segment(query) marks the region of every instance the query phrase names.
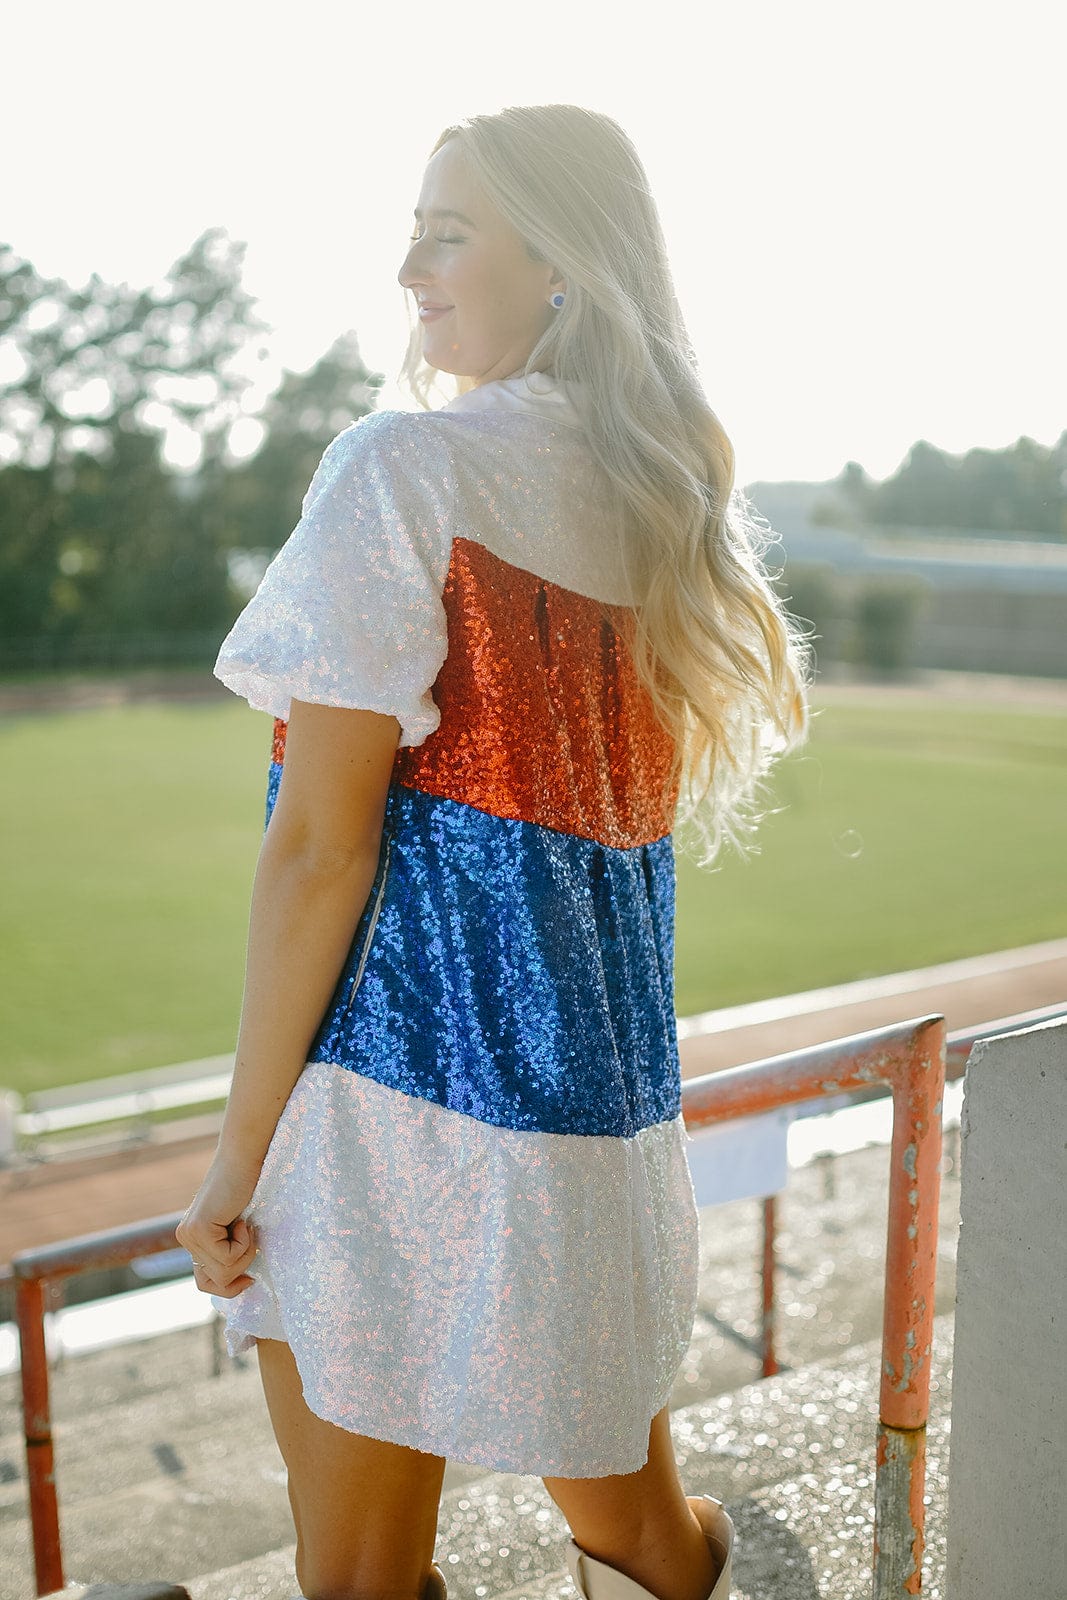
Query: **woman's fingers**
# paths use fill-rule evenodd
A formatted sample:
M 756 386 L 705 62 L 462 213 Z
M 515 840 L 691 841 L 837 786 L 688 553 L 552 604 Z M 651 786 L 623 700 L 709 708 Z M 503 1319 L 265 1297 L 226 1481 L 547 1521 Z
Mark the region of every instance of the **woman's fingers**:
M 217 1239 L 213 1229 L 199 1230 L 194 1227 L 184 1228 L 181 1242 L 192 1258 L 197 1286 L 205 1292 L 227 1295 L 239 1293 L 255 1280 L 245 1271 L 259 1252 L 255 1232 L 243 1218 L 233 1224 L 234 1237 Z
M 249 1277 L 245 1277 L 240 1279 L 235 1283 L 211 1292 L 217 1293 L 220 1297 L 235 1298 L 255 1281 Z
M 236 1253 L 231 1252 L 222 1257 L 213 1251 L 190 1252 L 194 1262 L 194 1269 L 198 1267 L 202 1275 L 213 1283 L 225 1287 L 239 1280 L 247 1282 L 253 1281 L 247 1271 L 258 1252 L 254 1240 L 247 1248 Z
M 254 1280 L 246 1269 L 249 1263 L 244 1261 L 238 1264 L 222 1264 L 206 1261 L 200 1267 L 201 1273 L 214 1284 L 224 1288 L 230 1287 L 238 1281 L 246 1286 Z
M 240 1274 L 234 1279 L 228 1281 L 222 1277 L 214 1277 L 206 1266 L 198 1263 L 194 1267 L 194 1280 L 198 1289 L 202 1292 L 228 1298 L 235 1297 L 251 1285 L 255 1280 L 247 1274 Z
M 196 1285 L 206 1292 L 231 1295 L 238 1293 L 254 1280 L 246 1271 L 256 1254 L 255 1231 L 243 1215 L 254 1195 L 257 1174 L 244 1169 L 234 1169 L 218 1153 L 176 1232 L 177 1242 L 188 1251 L 193 1262 Z
M 229 1230 L 230 1242 L 245 1246 L 254 1238 L 254 1231 L 244 1216 L 239 1216 L 234 1222 Z

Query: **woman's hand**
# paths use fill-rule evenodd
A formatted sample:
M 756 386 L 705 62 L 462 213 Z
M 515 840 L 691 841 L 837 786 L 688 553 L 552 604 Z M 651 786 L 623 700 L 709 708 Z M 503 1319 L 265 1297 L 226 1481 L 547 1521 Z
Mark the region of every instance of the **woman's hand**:
M 233 1166 L 217 1155 L 176 1232 L 177 1241 L 193 1258 L 195 1285 L 203 1292 L 229 1298 L 236 1297 L 254 1281 L 246 1270 L 257 1253 L 255 1231 L 240 1215 L 251 1199 L 258 1177 L 258 1170 Z

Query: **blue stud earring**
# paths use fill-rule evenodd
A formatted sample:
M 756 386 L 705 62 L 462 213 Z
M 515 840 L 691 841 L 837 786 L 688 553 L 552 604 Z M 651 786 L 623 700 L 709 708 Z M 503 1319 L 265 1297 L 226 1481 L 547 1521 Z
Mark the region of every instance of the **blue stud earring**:
M 565 296 L 563 292 L 558 292 L 551 297 L 551 303 L 557 310 L 563 306 L 565 300 Z

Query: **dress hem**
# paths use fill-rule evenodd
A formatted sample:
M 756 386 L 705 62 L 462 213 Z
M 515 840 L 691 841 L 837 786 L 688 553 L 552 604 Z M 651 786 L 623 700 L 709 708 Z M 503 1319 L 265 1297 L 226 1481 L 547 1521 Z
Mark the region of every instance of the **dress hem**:
M 417 1443 L 414 1430 L 397 1428 L 386 1431 L 385 1425 L 360 1417 L 358 1427 L 351 1426 L 351 1416 L 344 1422 L 328 1414 L 330 1408 L 304 1386 L 301 1378 L 305 1404 L 316 1417 L 346 1431 L 381 1442 L 394 1444 L 463 1465 L 481 1466 L 487 1470 L 519 1476 L 552 1477 L 581 1479 L 628 1475 L 640 1470 L 648 1461 L 648 1443 L 625 1464 L 605 1467 L 582 1462 L 539 1459 L 532 1464 L 517 1466 L 513 1460 L 477 1447 L 463 1447 L 438 1439 L 428 1443 L 425 1433 L 419 1435 Z M 271 1334 L 256 1334 L 243 1330 L 234 1330 L 233 1342 L 227 1329 L 227 1341 L 231 1356 L 243 1354 L 250 1350 L 259 1338 L 268 1339 L 278 1337 Z M 668 1403 L 675 1380 L 673 1376 L 663 1396 L 654 1402 L 645 1432 L 647 1437 L 653 1419 Z

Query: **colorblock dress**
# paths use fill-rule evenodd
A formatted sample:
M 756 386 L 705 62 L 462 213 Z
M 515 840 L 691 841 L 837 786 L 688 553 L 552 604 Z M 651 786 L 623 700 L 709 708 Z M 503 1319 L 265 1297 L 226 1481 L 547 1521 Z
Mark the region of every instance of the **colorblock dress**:
M 627 644 L 634 616 L 611 498 L 577 423 L 572 389 L 541 374 L 484 384 L 435 412 L 376 412 L 343 430 L 325 450 L 292 533 L 220 648 L 215 675 L 275 721 L 266 822 L 284 778 L 285 731 L 291 698 L 392 713 L 401 725 L 375 880 L 307 1061 L 282 1114 L 245 1216 L 259 1229 L 253 1284 L 235 1299 L 216 1298 L 233 1355 L 263 1336 L 290 1343 L 310 1410 L 345 1429 L 495 1470 L 578 1478 L 633 1472 L 646 1462 L 650 1419 L 666 1403 L 691 1336 L 697 1301 L 698 1219 L 686 1152 L 673 998 L 674 871 L 669 743 L 637 678 Z

